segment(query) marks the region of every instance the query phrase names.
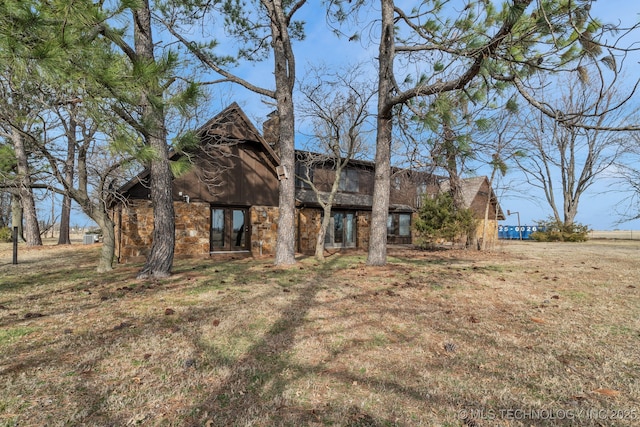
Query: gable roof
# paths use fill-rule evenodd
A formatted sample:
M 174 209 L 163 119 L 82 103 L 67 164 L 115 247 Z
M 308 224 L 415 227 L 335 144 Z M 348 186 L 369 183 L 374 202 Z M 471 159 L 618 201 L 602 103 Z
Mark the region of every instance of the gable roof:
M 279 157 L 267 142 L 263 138 L 260 133 L 237 103 L 234 102 L 208 121 L 197 130 L 196 133 L 203 143 L 208 139 L 224 139 L 236 141 L 251 142 L 257 143 L 264 151 L 268 160 L 272 165 L 274 169 L 281 164 Z M 118 189 L 118 193 L 123 194 L 127 192 L 137 184 L 145 181 L 148 177 L 150 173 L 150 169 L 146 168 Z M 174 150 L 170 150 L 168 158 L 172 161 L 182 155 Z
M 502 220 L 506 218 L 503 212 L 493 189 L 489 184 L 488 178 L 485 176 L 480 176 L 476 177 L 464 178 L 461 181 L 461 190 L 466 208 L 470 208 L 478 195 L 481 194 L 481 188 L 486 182 L 489 192 L 490 200 L 495 203 L 497 214 L 497 219 Z M 450 180 L 445 180 L 440 183 L 440 190 L 444 192 L 450 189 Z
M 224 139 L 236 141 L 257 142 L 270 158 L 275 167 L 280 165 L 280 159 L 273 149 L 266 141 L 261 134 L 249 119 L 237 103 L 233 103 L 200 127 L 197 132 L 198 136 L 204 141 L 211 139 Z

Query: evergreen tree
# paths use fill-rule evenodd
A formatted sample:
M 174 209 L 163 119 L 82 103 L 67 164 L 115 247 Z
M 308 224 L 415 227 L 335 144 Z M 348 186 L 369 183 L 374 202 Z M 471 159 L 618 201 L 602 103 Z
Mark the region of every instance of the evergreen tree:
M 293 41 L 304 37 L 302 22 L 293 20 L 295 15 L 307 1 L 257 0 L 248 3 L 226 0 L 219 3 L 206 0 L 167 0 L 161 10 L 165 15 L 164 23 L 172 34 L 207 68 L 223 77 L 217 82 L 231 82 L 275 101 L 279 120 L 277 148 L 281 165 L 287 172 L 288 177 L 279 181 L 279 212 L 275 264 L 284 265 L 295 263 L 295 123 L 293 93 L 296 76 L 296 68 Z M 218 43 L 214 40 L 199 41 L 187 37 L 179 24 L 183 24 L 190 32 L 194 26 L 213 21 L 217 16 L 222 16 L 226 27 L 232 36 L 238 41 L 240 46 L 236 55 L 217 55 L 215 49 Z M 238 60 L 256 61 L 268 58 L 273 59 L 275 89 L 260 87 L 232 73 L 228 67 Z
M 604 25 L 589 14 L 594 0 L 575 1 L 569 0 L 513 0 L 497 6 L 495 2 L 482 0 L 458 1 L 423 0 L 411 10 L 405 10 L 393 0 L 380 0 L 380 24 L 378 44 L 378 127 L 375 161 L 376 165 L 371 230 L 367 264 L 380 265 L 386 263 L 386 223 L 389 205 L 391 146 L 394 114 L 401 114 L 404 107 L 415 98 L 432 97 L 446 92 L 465 90 L 473 100 L 478 90 L 489 96 L 498 96 L 508 86 L 515 87 L 524 99 L 550 116 L 575 126 L 580 125 L 581 113 L 565 115 L 559 110 L 539 102 L 532 88 L 539 73 L 584 73 L 584 63 L 600 64 L 616 73 L 616 56 L 623 56 L 630 50 L 618 47 L 622 39 L 614 36 L 615 44 L 608 43 L 606 38 L 620 30 L 614 25 Z M 333 1 L 332 16 L 341 23 L 357 15 L 357 11 L 349 9 L 369 6 L 369 2 Z

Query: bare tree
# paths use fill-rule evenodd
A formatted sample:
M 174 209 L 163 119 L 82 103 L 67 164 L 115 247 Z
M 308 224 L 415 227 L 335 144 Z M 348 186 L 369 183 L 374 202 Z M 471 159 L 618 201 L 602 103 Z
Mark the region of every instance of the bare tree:
M 241 86 L 257 94 L 275 101 L 279 117 L 278 142 L 278 153 L 281 165 L 292 178 L 295 166 L 295 123 L 293 93 L 296 76 L 296 66 L 292 41 L 303 38 L 303 22 L 293 20 L 295 15 L 305 4 L 307 0 L 300 0 L 291 2 L 279 0 L 256 0 L 248 4 L 237 2 L 224 2 L 222 10 L 218 9 L 219 3 L 208 0 L 171 0 L 163 10 L 163 22 L 171 33 L 207 68 L 222 77 L 213 83 L 230 82 Z M 286 178 L 279 181 L 279 215 L 276 246 L 275 265 L 295 264 L 295 180 Z M 241 44 L 236 56 L 217 56 L 212 48 L 218 44 L 212 39 L 203 43 L 185 36 L 195 25 L 201 25 L 209 31 L 208 24 L 218 15 L 225 16 L 225 22 L 230 33 Z M 273 58 L 275 89 L 260 87 L 229 71 L 229 65 L 239 59 L 252 61 L 265 59 L 269 57 Z M 186 25 L 187 30 L 179 28 L 181 23 Z
M 60 150 L 58 144 L 51 142 L 59 136 L 53 135 L 40 141 L 33 141 L 35 150 L 48 162 L 50 175 L 46 185 L 48 189 L 78 203 L 83 213 L 96 222 L 102 231 L 103 243 L 97 267 L 98 273 L 112 270 L 115 251 L 115 241 L 114 220 L 109 209 L 111 204 L 118 195 L 115 190 L 126 181 L 126 170 L 133 162 L 134 156 L 141 149 L 130 142 L 136 139 L 130 134 L 125 137 L 129 142 L 127 149 L 113 150 L 112 141 L 99 140 L 100 133 L 110 134 L 114 140 L 120 137 L 118 126 L 107 120 L 109 113 L 96 105 L 88 106 L 91 102 L 77 97 L 71 101 L 57 102 L 57 116 L 63 125 L 55 129 L 62 129 L 62 136 L 66 141 L 66 149 Z M 70 156 L 69 151 L 73 153 L 73 161 L 74 179 L 69 179 Z M 99 119 L 92 118 L 90 113 L 99 114 Z
M 5 122 L 0 127 L 0 134 L 11 141 L 16 159 L 16 173 L 13 178 L 9 183 L 5 183 L 5 188 L 9 186 L 14 188 L 14 193 L 20 203 L 20 214 L 13 217 L 16 220 L 24 218 L 24 238 L 28 246 L 41 246 L 42 242 L 38 220 L 35 199 L 33 191 L 33 182 L 32 173 L 29 161 L 29 152 L 26 139 L 32 136 L 29 132 L 30 128 L 21 126 L 15 122 Z
M 636 132 L 630 135 L 630 140 L 631 148 L 628 157 L 624 163 L 619 163 L 612 167 L 613 173 L 609 176 L 621 185 L 621 192 L 626 193 L 627 196 L 617 204 L 616 209 L 620 215 L 620 219 L 616 222 L 619 224 L 635 220 L 640 219 L 640 166 L 636 166 L 640 164 L 640 133 Z
M 499 177 L 504 177 L 506 174 L 510 165 L 517 159 L 524 156 L 524 153 L 514 145 L 517 130 L 514 130 L 517 117 L 514 111 L 504 110 L 492 116 L 491 125 L 488 132 L 484 132 L 484 138 L 480 137 L 478 142 L 479 148 L 478 152 L 480 157 L 484 156 L 484 160 L 480 159 L 481 164 L 489 165 L 492 170 L 488 179 L 489 185 L 489 193 L 487 196 L 484 211 L 482 234 L 479 249 L 485 251 L 488 247 L 488 229 L 490 208 L 493 202 L 498 206 L 498 202 L 494 193 L 494 185 Z M 498 221 L 499 210 L 496 208 L 494 221 Z
M 66 115 L 59 105 L 54 107 L 53 111 L 58 117 L 63 128 L 67 142 L 66 153 L 66 158 L 64 163 L 63 172 L 67 187 L 73 187 L 76 157 L 77 133 L 78 124 L 76 114 L 76 104 L 81 101 L 78 97 L 65 102 L 68 106 L 68 115 Z M 66 245 L 71 244 L 70 235 L 71 197 L 65 192 L 63 196 L 60 218 L 60 225 L 58 243 L 60 245 Z
M 616 72 L 619 61 L 630 49 L 620 49 L 623 38 L 615 35 L 619 29 L 624 35 L 637 28 L 623 29 L 609 25 L 601 25 L 590 16 L 592 0 L 577 2 L 535 2 L 531 0 L 515 0 L 503 3 L 501 9 L 489 1 L 423 1 L 411 10 L 404 10 L 392 0 L 380 0 L 380 15 L 378 63 L 378 90 L 376 164 L 370 243 L 367 264 L 380 265 L 386 263 L 386 225 L 389 203 L 391 146 L 394 113 L 413 99 L 428 97 L 451 91 L 465 90 L 471 100 L 481 97 L 498 96 L 509 85 L 515 85 L 526 101 L 550 113 L 557 110 L 538 101 L 529 84 L 530 78 L 538 73 L 579 73 L 586 62 L 596 63 L 605 48 L 607 52 L 602 63 Z M 334 17 L 342 22 L 355 15 L 345 8 L 359 7 L 368 2 L 345 2 L 337 0 L 332 3 Z M 575 125 L 581 124 L 581 114 L 573 115 Z M 614 41 L 610 43 L 605 39 L 609 35 L 614 35 Z
M 613 90 L 603 91 L 599 90 L 599 85 L 592 80 L 585 81 L 568 79 L 556 82 L 559 100 L 540 98 L 546 105 L 555 104 L 565 111 L 579 111 L 581 123 L 585 126 L 574 126 L 571 122 L 548 117 L 536 108 L 530 109 L 522 118 L 523 125 L 520 129 L 519 145 L 529 155 L 515 159 L 519 167 L 524 173 L 528 183 L 541 190 L 556 222 L 569 226 L 573 224 L 577 214 L 581 197 L 594 183 L 600 176 L 614 166 L 629 149 L 628 134 L 614 131 L 637 124 L 637 118 L 616 107 L 622 103 L 620 92 Z
M 316 238 L 315 257 L 320 261 L 324 260 L 324 245 L 326 233 L 331 220 L 331 212 L 336 195 L 340 188 L 340 182 L 344 180 L 343 173 L 348 165 L 355 157 L 364 153 L 367 145 L 365 127 L 371 115 L 369 111 L 370 102 L 376 92 L 365 83 L 358 82 L 360 74 L 358 67 L 331 74 L 324 74 L 316 68 L 313 80 L 303 85 L 302 90 L 304 101 L 300 104 L 303 116 L 309 118 L 314 129 L 309 142 L 310 150 L 299 156 L 298 161 L 304 165 L 302 174 L 295 177 L 301 180 L 315 193 L 315 197 L 323 212 L 322 222 Z M 332 172 L 327 182 L 319 182 L 313 179 L 312 171 L 317 167 L 328 167 Z

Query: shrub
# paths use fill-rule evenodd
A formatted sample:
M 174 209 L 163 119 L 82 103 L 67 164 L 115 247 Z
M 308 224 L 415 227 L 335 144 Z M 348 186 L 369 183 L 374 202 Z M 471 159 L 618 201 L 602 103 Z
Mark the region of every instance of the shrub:
M 12 232 L 10 228 L 8 227 L 0 227 L 0 242 L 11 242 L 12 240 Z
M 475 230 L 476 226 L 476 222 L 470 209 L 456 209 L 451 195 L 449 192 L 438 194 L 435 198 L 425 197 L 423 204 L 418 213 L 418 217 L 415 222 L 415 229 L 421 234 L 421 238 L 423 242 L 422 246 L 432 245 L 436 242 L 440 240 L 451 242 L 458 240 L 466 240 Z
M 579 223 L 565 224 L 561 221 L 557 221 L 553 218 L 549 218 L 549 219 L 537 222 L 538 230 L 529 236 L 534 240 L 542 242 L 583 242 L 588 240 L 588 236 L 589 230 L 588 226 Z

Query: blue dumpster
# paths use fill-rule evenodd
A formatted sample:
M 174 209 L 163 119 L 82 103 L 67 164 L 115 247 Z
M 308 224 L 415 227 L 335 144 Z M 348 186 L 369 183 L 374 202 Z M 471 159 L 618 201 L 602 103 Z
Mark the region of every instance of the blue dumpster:
M 498 238 L 508 240 L 527 240 L 531 239 L 531 234 L 539 230 L 538 226 L 531 226 L 525 225 L 521 226 L 503 225 L 498 225 Z

